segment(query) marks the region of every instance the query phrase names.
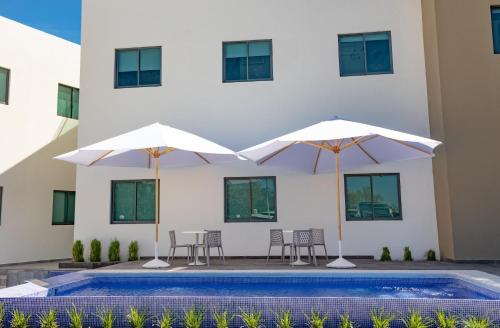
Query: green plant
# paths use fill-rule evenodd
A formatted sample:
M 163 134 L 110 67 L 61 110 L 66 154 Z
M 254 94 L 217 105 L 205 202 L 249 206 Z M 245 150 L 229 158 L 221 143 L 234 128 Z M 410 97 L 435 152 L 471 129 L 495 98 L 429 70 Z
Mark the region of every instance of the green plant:
M 127 315 L 127 320 L 131 328 L 143 328 L 147 320 L 147 315 L 145 311 L 142 311 L 132 306 L 131 306 L 129 311 Z
M 404 261 L 413 261 L 412 254 L 409 246 L 405 246 L 407 247 L 404 247 Z
M 462 324 L 463 328 L 489 328 L 493 326 L 493 325 L 489 318 L 485 317 L 479 317 L 471 316 L 462 320 Z
M 110 308 L 110 310 L 106 310 L 100 309 L 97 315 L 101 324 L 103 328 L 112 328 L 114 324 L 115 320 L 115 317 L 113 312 Z
M 84 248 L 83 244 L 80 240 L 76 240 L 73 245 L 72 250 L 72 257 L 74 262 L 84 262 L 84 255 L 83 257 L 84 252 Z
M 70 320 L 70 328 L 83 328 L 83 324 L 84 312 L 83 310 L 78 310 L 74 304 L 73 303 L 71 310 L 67 309 L 66 311 L 68 316 Z
M 14 310 L 12 314 L 12 318 L 10 323 L 10 327 L 13 328 L 29 328 L 29 322 L 31 317 L 30 315 L 26 315 L 22 312 L 17 310 Z
M 328 318 L 326 315 L 321 315 L 320 311 L 316 312 L 313 309 L 310 316 L 306 316 L 308 327 L 313 328 L 323 328 L 324 325 Z
M 129 245 L 128 250 L 129 255 L 128 257 L 128 261 L 135 261 L 139 260 L 139 245 L 137 241 L 131 241 Z
M 120 243 L 117 239 L 113 239 L 115 240 L 112 240 L 109 246 L 108 255 L 109 261 L 112 262 L 116 262 L 120 261 Z
M 354 324 L 350 318 L 348 314 L 344 314 L 340 316 L 340 321 L 339 328 L 354 328 Z
M 43 313 L 38 316 L 39 327 L 42 328 L 58 328 L 59 326 L 57 322 L 57 316 L 56 312 L 52 309 L 51 309 L 47 312 Z
M 257 311 L 251 310 L 247 312 L 240 308 L 241 316 L 240 316 L 246 328 L 258 328 L 262 327 L 262 313 Z
M 390 326 L 393 320 L 394 320 L 394 316 L 392 315 L 386 314 L 382 308 L 382 310 L 378 310 L 374 309 L 370 314 L 370 316 L 373 326 L 373 328 L 390 328 Z
M 153 326 L 156 326 L 160 328 L 172 328 L 175 320 L 171 312 L 168 308 L 164 308 L 162 315 L 159 319 L 158 317 L 153 324 Z
M 224 312 L 217 312 L 217 311 L 213 313 L 213 317 L 216 325 L 216 328 L 229 328 L 231 321 L 233 321 L 235 316 L 231 314 L 229 314 L 227 310 L 222 311 Z
M 390 251 L 388 247 L 383 247 L 382 254 L 380 260 L 381 261 L 392 261 L 391 254 L 390 256 Z
M 457 326 L 457 317 L 452 315 L 446 314 L 446 312 L 444 311 L 439 311 L 437 312 L 436 313 L 436 323 L 438 328 L 456 328 Z
M 185 328 L 199 328 L 202 326 L 204 315 L 202 309 L 197 309 L 193 306 L 191 306 L 188 310 L 184 310 L 184 315 L 183 319 L 184 325 Z
M 4 304 L 2 303 L 0 303 L 0 328 L 4 328 L 4 319 L 5 315 L 4 308 Z
M 432 321 L 430 318 L 426 317 L 422 317 L 421 313 L 416 311 L 410 311 L 410 312 L 407 318 L 402 319 L 403 325 L 407 328 L 428 328 L 432 326 Z
M 431 249 L 432 250 L 428 250 L 426 254 L 427 261 L 436 261 L 436 255 L 435 251 Z
M 95 239 L 94 238 L 91 242 L 90 249 L 90 262 L 101 262 L 101 243 L 99 240 Z
M 284 311 L 286 310 L 281 310 L 280 312 L 276 313 L 275 312 L 276 320 L 276 327 L 279 328 L 292 328 L 294 325 L 293 321 L 293 317 L 290 310 Z

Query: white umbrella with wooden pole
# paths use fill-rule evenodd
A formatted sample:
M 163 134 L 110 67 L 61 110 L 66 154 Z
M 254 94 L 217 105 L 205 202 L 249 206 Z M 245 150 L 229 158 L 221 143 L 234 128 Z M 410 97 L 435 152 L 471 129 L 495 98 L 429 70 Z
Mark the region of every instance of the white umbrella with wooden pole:
M 336 172 L 336 203 L 339 258 L 326 266 L 334 268 L 351 268 L 356 266 L 342 257 L 342 226 L 340 202 L 340 171 L 351 168 L 394 161 L 433 157 L 433 149 L 441 143 L 427 138 L 374 126 L 336 118 L 321 122 L 305 128 L 268 141 L 239 152 L 240 155 L 262 165 L 285 167 L 314 174 Z
M 159 259 L 158 233 L 159 211 L 158 172 L 159 168 L 165 168 L 191 166 L 237 160 L 236 154 L 231 150 L 193 134 L 158 123 L 154 124 L 96 143 L 56 157 L 56 159 L 87 166 L 143 167 L 150 168 L 154 165 L 155 175 L 155 258 L 142 266 L 146 268 L 156 268 L 169 267 L 168 263 Z

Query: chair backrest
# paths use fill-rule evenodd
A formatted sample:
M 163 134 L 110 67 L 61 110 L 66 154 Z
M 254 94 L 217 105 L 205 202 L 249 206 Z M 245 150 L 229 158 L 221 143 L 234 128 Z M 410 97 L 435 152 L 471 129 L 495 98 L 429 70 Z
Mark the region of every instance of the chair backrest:
M 312 230 L 311 228 L 313 243 L 315 245 L 324 245 L 325 243 L 324 233 L 324 229 L 317 229 L 313 228 Z
M 169 231 L 170 241 L 171 247 L 175 247 L 176 245 L 176 241 L 175 230 L 171 230 Z
M 311 246 L 312 244 L 312 231 L 310 230 L 294 230 L 293 233 L 293 241 L 294 245 L 299 246 Z
M 284 240 L 283 231 L 282 229 L 270 229 L 270 245 L 278 245 L 280 246 L 284 244 Z
M 205 240 L 205 244 L 209 247 L 221 247 L 222 245 L 221 231 L 219 230 L 208 230 L 206 236 Z

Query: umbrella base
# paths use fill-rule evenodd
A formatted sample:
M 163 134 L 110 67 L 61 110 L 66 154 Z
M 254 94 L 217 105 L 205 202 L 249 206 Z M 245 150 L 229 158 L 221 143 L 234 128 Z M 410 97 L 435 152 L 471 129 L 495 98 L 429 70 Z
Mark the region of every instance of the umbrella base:
M 326 266 L 329 268 L 344 269 L 354 268 L 357 266 L 342 257 L 340 257 L 334 261 L 327 264 Z
M 159 259 L 154 259 L 142 265 L 143 268 L 150 269 L 166 268 L 170 266 L 168 263 Z

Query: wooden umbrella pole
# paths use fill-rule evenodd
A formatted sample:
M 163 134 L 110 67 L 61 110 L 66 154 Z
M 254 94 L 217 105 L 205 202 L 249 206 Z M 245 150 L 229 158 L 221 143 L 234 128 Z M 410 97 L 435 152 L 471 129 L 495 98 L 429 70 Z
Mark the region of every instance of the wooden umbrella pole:
M 340 183 L 339 164 L 339 160 L 340 152 L 336 150 L 335 154 L 336 166 L 336 190 L 337 196 L 336 194 L 337 208 L 337 216 L 338 232 L 339 240 L 341 243 L 342 239 L 342 234 L 341 219 L 340 198 Z
M 158 184 L 159 180 L 158 173 L 159 160 L 158 156 L 155 156 L 155 240 L 157 245 L 159 238 L 158 226 L 159 216 L 159 206 Z

